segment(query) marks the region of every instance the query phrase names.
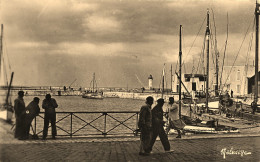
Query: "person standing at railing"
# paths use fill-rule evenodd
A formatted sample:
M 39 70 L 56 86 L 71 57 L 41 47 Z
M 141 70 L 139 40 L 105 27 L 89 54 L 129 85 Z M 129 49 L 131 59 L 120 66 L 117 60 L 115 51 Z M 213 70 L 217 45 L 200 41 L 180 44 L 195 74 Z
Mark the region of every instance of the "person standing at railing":
M 24 91 L 19 91 L 18 93 L 18 97 L 19 98 L 15 99 L 14 104 L 15 115 L 16 119 L 15 128 L 15 135 L 14 137 L 19 139 L 20 140 L 24 140 L 25 138 L 25 129 L 24 125 L 25 113 L 25 103 L 23 98 L 24 96 Z
M 25 136 L 27 140 L 29 137 L 30 128 L 32 120 L 39 114 L 40 110 L 39 103 L 40 99 L 38 97 L 34 97 L 33 102 L 32 100 L 26 108 L 25 111 L 26 112 L 25 115 Z
M 45 140 L 47 136 L 49 124 L 49 122 L 51 122 L 52 132 L 52 138 L 55 139 L 56 139 L 57 132 L 56 127 L 56 113 L 55 109 L 59 106 L 58 105 L 55 99 L 50 97 L 52 96 L 49 94 L 47 94 L 42 104 L 42 108 L 45 109 L 44 118 L 44 123 L 43 136 L 43 140 Z
M 149 155 L 150 151 L 149 152 L 150 147 L 150 143 L 152 135 L 152 118 L 151 105 L 152 105 L 154 101 L 153 97 L 150 96 L 146 98 L 146 105 L 142 106 L 140 110 L 140 114 L 138 124 L 139 129 L 141 130 L 140 143 L 140 150 L 139 155 L 145 155 L 143 156 Z

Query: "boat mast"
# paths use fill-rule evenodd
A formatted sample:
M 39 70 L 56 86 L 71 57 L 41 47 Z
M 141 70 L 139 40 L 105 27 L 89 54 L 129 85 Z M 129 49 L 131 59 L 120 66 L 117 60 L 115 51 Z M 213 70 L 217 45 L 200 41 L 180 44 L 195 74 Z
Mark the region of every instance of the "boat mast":
M 165 72 L 165 63 L 164 65 L 162 79 L 162 97 L 163 99 L 164 90 L 164 86 Z
M 219 82 L 218 84 L 219 80 L 218 82 L 219 75 L 218 77 L 219 71 L 219 63 L 218 65 L 219 60 L 218 62 L 219 57 L 219 53 L 217 49 L 217 36 L 216 31 L 217 33 L 216 28 L 214 14 L 214 12 L 213 14 L 214 23 L 215 29 L 215 48 L 216 62 L 216 79 L 215 92 L 215 96 L 218 96 L 219 94 L 218 89 L 219 91 Z M 213 12 L 213 10 L 211 11 Z
M 3 24 L 1 24 L 1 40 L 0 44 L 1 42 L 0 46 L 1 45 L 0 49 L 1 47 L 0 52 L 0 76 L 1 78 L 1 74 L 2 70 L 1 72 L 2 68 L 1 70 L 2 64 L 1 66 L 2 62 L 2 58 L 3 48 Z
M 95 73 L 93 73 L 93 92 L 94 94 L 94 90 L 95 78 Z
M 256 43 L 255 47 L 256 45 L 255 52 L 255 89 L 254 100 L 256 104 L 258 100 L 258 47 L 259 43 L 258 45 L 259 35 L 258 37 L 259 33 L 259 5 L 256 1 L 255 15 L 256 23 Z
M 208 99 L 209 95 L 208 97 L 209 83 L 209 39 L 210 35 L 209 22 L 209 9 L 207 12 L 207 25 L 206 32 L 207 48 L 207 72 L 206 77 L 207 75 L 206 84 L 206 109 L 208 113 Z
M 215 91 L 215 95 L 218 96 L 219 94 L 219 92 L 218 87 L 219 87 L 218 80 L 218 76 L 219 70 L 218 61 L 219 53 L 216 49 L 216 82 Z
M 182 80 L 181 82 L 181 77 L 182 73 L 181 75 L 182 60 L 182 43 L 181 41 L 182 37 L 181 39 L 182 31 L 182 25 L 180 25 L 179 41 L 179 116 L 181 119 L 181 86 Z
M 8 89 L 6 99 L 6 105 L 8 105 L 8 102 L 10 94 L 12 84 L 14 73 L 13 71 L 11 74 L 10 84 L 9 82 Z
M 172 71 L 172 63 L 171 65 L 171 71 L 170 69 L 171 73 L 171 94 L 172 92 L 172 79 L 173 81 L 172 76 L 173 78 Z

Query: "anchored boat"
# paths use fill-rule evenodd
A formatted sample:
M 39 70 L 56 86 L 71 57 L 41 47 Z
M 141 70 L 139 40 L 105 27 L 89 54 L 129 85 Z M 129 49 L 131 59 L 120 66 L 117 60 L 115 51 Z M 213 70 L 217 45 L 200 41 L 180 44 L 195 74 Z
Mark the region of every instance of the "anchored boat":
M 88 89 L 84 94 L 83 92 L 82 98 L 91 99 L 103 99 L 103 97 L 104 99 L 103 92 L 98 92 L 97 85 L 97 83 L 95 79 L 95 72 L 93 75 L 93 79 L 90 84 L 92 85 L 92 87 L 89 91 Z

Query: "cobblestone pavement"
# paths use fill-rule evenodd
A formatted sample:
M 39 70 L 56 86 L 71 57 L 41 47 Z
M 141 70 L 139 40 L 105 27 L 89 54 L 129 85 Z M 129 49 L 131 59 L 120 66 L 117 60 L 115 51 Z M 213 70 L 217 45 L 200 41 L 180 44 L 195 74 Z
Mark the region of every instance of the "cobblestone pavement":
M 120 138 L 111 138 L 91 139 L 62 139 L 52 140 L 50 139 L 45 141 L 39 140 L 31 141 L 33 140 L 19 141 L 17 143 L 9 144 L 1 144 L 0 160 L 4 162 L 7 161 L 71 161 L 122 161 L 201 161 L 260 161 L 260 137 L 237 137 L 235 138 L 218 138 L 196 139 L 178 139 L 170 140 L 171 148 L 175 150 L 173 153 L 164 153 L 162 145 L 160 141 L 156 141 L 153 150 L 154 153 L 149 156 L 142 156 L 138 155 L 139 149 L 139 140 L 133 140 L 129 141 L 125 140 L 120 140 Z
M 181 139 L 176 139 L 174 134 L 169 136 L 171 148 L 175 150 L 173 153 L 164 153 L 162 145 L 160 141 L 156 141 L 153 150 L 154 153 L 148 156 L 142 156 L 138 155 L 139 149 L 139 138 L 131 137 L 124 138 L 120 137 L 115 138 L 111 137 L 103 138 L 105 137 L 89 138 L 63 138 L 58 136 L 58 139 L 54 140 L 48 139 L 46 141 L 40 140 L 30 140 L 20 141 L 13 138 L 13 134 L 10 130 L 10 125 L 0 123 L 0 161 L 6 161 L 10 162 L 23 161 L 75 161 L 94 161 L 92 162 L 101 161 L 118 161 L 120 162 L 129 161 L 196 161 L 204 162 L 205 161 L 256 161 L 256 162 L 260 161 L 260 144 L 259 127 L 252 131 L 248 132 L 249 134 L 198 135 L 186 136 Z

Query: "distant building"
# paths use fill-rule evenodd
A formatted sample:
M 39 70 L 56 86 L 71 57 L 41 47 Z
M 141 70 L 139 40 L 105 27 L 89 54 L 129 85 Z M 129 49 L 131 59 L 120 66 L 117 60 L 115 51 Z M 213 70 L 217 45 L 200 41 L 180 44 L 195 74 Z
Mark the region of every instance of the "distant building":
M 249 66 L 225 66 L 223 67 L 222 80 L 221 77 L 221 72 L 220 70 L 219 77 L 219 84 L 221 83 L 221 86 L 220 86 L 223 91 L 228 91 L 230 95 L 231 90 L 232 90 L 234 95 L 244 95 L 249 94 L 253 91 L 251 90 L 249 90 L 249 78 L 253 78 L 251 77 L 254 76 L 255 71 L 255 67 L 251 65 L 247 65 Z M 211 74 L 209 79 L 210 81 L 210 88 L 214 88 L 212 87 L 216 85 L 216 74 L 213 72 L 215 71 L 212 67 L 210 70 L 210 74 Z
M 218 84 L 220 85 L 221 83 L 220 90 L 224 91 L 228 91 L 229 92 L 229 94 L 232 89 L 235 96 L 240 95 L 250 94 L 255 91 L 254 90 L 254 66 L 250 65 L 246 66 L 232 66 L 224 66 L 223 68 L 222 77 L 221 74 L 221 68 L 218 76 L 219 80 Z M 189 92 L 194 91 L 198 91 L 202 90 L 204 91 L 206 84 L 206 75 L 200 74 L 189 74 L 185 73 L 187 74 L 182 74 L 182 81 L 185 86 Z M 215 89 L 216 81 L 216 77 L 215 68 L 211 67 L 209 73 L 209 92 L 214 90 Z M 177 77 L 175 74 L 175 82 L 173 82 L 173 92 L 178 92 L 178 90 L 179 82 Z M 185 88 L 182 88 L 182 92 L 186 92 Z M 259 92 L 260 94 L 260 90 L 259 88 Z M 260 72 L 259 75 L 260 77 Z

